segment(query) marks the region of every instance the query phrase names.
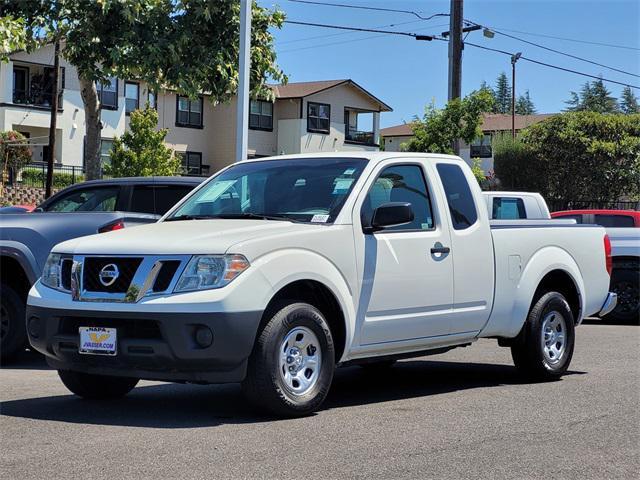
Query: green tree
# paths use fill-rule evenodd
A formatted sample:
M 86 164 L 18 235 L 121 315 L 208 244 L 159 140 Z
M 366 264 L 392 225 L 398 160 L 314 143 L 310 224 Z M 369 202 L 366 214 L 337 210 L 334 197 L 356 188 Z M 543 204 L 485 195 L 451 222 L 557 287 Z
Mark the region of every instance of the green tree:
M 163 175 L 169 176 L 179 174 L 181 167 L 181 162 L 172 150 L 166 147 L 164 140 L 167 134 L 167 129 L 156 130 L 158 115 L 156 110 L 148 107 L 143 110 L 136 110 L 131 112 L 129 130 L 118 138 L 114 138 L 114 142 L 110 154 L 111 160 L 110 164 L 105 166 L 105 172 L 114 177 L 125 177 Z
M 530 97 L 529 90 L 526 90 L 525 94 L 519 96 L 516 102 L 515 110 L 516 114 L 523 115 L 531 115 L 536 113 L 536 109 L 534 104 Z
M 506 74 L 503 71 L 497 78 L 494 91 L 495 103 L 493 113 L 507 114 L 511 112 L 511 97 L 512 93 L 510 84 Z
M 635 114 L 640 113 L 640 105 L 637 98 L 632 90 L 629 86 L 624 87 L 620 101 L 620 109 L 622 113 L 629 114 Z
M 538 191 L 549 201 L 559 208 L 566 208 L 573 202 L 596 200 L 600 202 L 615 201 L 622 197 L 638 198 L 640 194 L 640 114 L 603 114 L 595 112 L 569 112 L 551 117 L 524 130 L 517 144 L 509 148 L 494 148 L 495 172 L 502 184 L 503 188 Z
M 571 98 L 565 102 L 568 106 L 565 111 L 590 111 L 600 113 L 616 113 L 620 112 L 616 99 L 612 96 L 610 91 L 606 87 L 602 79 L 598 79 L 591 82 L 586 82 L 582 87 L 580 93 L 570 92 Z
M 15 18 L 11 16 L 2 16 L 0 19 L 0 61 L 7 61 L 10 53 L 11 53 L 17 50 L 22 50 L 27 48 L 29 38 L 27 32 L 25 20 L 21 18 Z
M 481 135 L 480 127 L 483 112 L 491 111 L 493 104 L 493 97 L 486 91 L 476 91 L 462 99 L 456 99 L 449 101 L 443 109 L 437 109 L 434 104 L 427 105 L 423 119 L 416 118 L 412 124 L 414 136 L 406 145 L 406 150 L 414 152 L 453 153 L 452 145 L 454 141 L 461 139 L 470 144 L 474 139 Z
M 15 175 L 17 171 L 32 161 L 31 151 L 27 144 L 27 140 L 24 135 L 16 131 L 2 131 L 0 134 L 0 159 L 1 165 L 0 186 L 4 184 L 4 181 L 10 170 Z
M 47 38 L 64 38 L 62 56 L 75 66 L 78 72 L 87 128 L 85 151 L 88 179 L 100 177 L 100 158 L 99 153 L 101 133 L 100 106 L 95 82 L 108 81 L 108 77 L 133 78 L 144 81 L 154 90 L 169 88 L 193 98 L 205 91 L 213 103 L 227 101 L 237 92 L 238 78 L 239 27 L 240 2 L 236 0 L 71 0 L 42 1 L 36 0 L 3 0 L 2 11 L 23 19 L 40 35 L 45 31 Z M 286 77 L 275 63 L 274 38 L 269 28 L 282 26 L 285 17 L 281 11 L 262 8 L 253 0 L 252 14 L 251 65 L 250 80 L 253 96 L 271 97 L 272 93 L 265 80 L 286 81 Z

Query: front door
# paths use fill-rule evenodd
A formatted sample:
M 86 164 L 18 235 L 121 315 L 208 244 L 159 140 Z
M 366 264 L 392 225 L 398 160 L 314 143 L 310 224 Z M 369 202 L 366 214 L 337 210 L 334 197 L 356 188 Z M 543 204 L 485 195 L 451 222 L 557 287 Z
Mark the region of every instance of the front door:
M 436 204 L 433 200 L 434 190 L 431 186 L 425 165 L 410 162 L 399 164 L 382 163 L 375 175 L 375 179 L 360 203 L 361 223 L 366 223 L 371 218 L 376 207 L 387 202 L 410 202 L 415 217 L 411 223 L 390 228 L 371 234 L 361 234 L 364 248 L 361 289 L 359 303 L 360 346 L 385 350 L 385 345 L 392 349 L 400 342 L 407 341 L 428 344 L 429 338 L 447 335 L 450 330 L 450 319 L 453 300 L 453 262 L 451 254 L 445 250 L 450 244 L 449 231 L 444 220 L 434 208 Z

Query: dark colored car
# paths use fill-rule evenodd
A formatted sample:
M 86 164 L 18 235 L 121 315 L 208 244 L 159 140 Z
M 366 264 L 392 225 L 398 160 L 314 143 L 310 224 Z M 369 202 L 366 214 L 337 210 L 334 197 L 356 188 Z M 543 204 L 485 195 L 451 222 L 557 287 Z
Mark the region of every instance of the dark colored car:
M 45 201 L 31 213 L 4 212 L 0 218 L 0 357 L 5 360 L 22 348 L 26 340 L 26 333 L 24 315 L 27 294 L 31 286 L 41 275 L 47 256 L 54 245 L 74 238 L 154 222 L 187 194 L 203 181 L 203 177 L 140 177 L 90 181 L 68 187 Z

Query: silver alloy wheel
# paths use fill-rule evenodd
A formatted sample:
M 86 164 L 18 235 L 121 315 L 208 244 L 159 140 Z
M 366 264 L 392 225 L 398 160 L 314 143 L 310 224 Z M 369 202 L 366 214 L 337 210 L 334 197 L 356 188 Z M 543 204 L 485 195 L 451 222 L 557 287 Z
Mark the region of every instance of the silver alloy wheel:
M 546 314 L 542 322 L 541 337 L 542 348 L 545 359 L 550 365 L 554 365 L 560 362 L 566 350 L 567 336 L 567 329 L 564 316 L 559 312 L 554 310 Z
M 279 372 L 285 386 L 289 392 L 295 395 L 303 395 L 313 388 L 319 377 L 321 367 L 322 353 L 318 337 L 308 328 L 299 326 L 290 330 L 284 338 L 279 351 Z

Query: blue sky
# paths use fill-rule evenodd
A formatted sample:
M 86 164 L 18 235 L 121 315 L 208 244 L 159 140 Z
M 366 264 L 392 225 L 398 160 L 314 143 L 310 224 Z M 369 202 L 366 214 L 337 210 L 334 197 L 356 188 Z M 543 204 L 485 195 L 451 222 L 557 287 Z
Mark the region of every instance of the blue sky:
M 326 79 L 351 78 L 393 107 L 394 112 L 382 114 L 381 121 L 383 127 L 409 121 L 432 101 L 441 106 L 447 98 L 447 43 L 438 41 L 423 42 L 407 37 L 357 32 L 347 32 L 286 24 L 281 31 L 275 31 L 278 62 L 292 82 Z M 640 75 L 640 51 L 587 44 L 517 33 L 512 30 L 640 48 L 640 0 L 609 0 L 593 1 L 571 0 L 465 0 L 464 18 L 543 45 Z M 286 12 L 289 20 L 385 29 L 430 34 L 448 30 L 448 17 L 438 17 L 425 22 L 409 14 L 370 11 L 300 4 L 285 0 L 258 0 L 263 7 L 277 6 Z M 587 78 L 521 61 L 517 65 L 517 94 L 528 89 L 539 113 L 557 112 L 562 110 L 571 90 L 579 90 Z M 491 39 L 484 38 L 481 32 L 471 32 L 467 41 L 511 52 L 519 51 L 530 58 L 603 77 L 638 85 L 640 79 L 553 53 L 498 35 Z M 466 47 L 463 56 L 463 94 L 476 89 L 483 79 L 491 84 L 502 70 L 510 75 L 510 59 L 505 55 Z M 323 0 L 329 2 L 418 11 L 424 16 L 449 12 L 449 0 Z M 618 97 L 623 87 L 607 84 L 613 94 Z

